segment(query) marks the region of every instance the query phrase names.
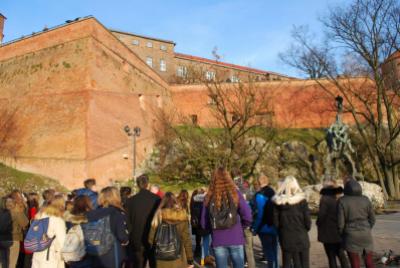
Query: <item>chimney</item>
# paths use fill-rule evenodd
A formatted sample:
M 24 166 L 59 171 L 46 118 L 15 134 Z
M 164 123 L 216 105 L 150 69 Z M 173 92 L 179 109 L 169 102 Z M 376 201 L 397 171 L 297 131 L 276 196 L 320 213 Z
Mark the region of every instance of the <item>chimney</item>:
M 2 44 L 4 35 L 3 33 L 4 27 L 4 23 L 6 19 L 6 17 L 0 13 L 0 45 Z

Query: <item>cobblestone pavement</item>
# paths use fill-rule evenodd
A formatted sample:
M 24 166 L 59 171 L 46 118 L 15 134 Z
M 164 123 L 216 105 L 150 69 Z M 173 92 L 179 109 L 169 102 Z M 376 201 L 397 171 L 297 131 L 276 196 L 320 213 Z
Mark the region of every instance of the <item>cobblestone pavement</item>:
M 400 254 L 400 213 L 392 213 L 394 214 L 378 215 L 375 227 L 373 229 L 373 234 L 375 250 L 377 256 L 382 256 L 385 251 L 392 249 L 396 254 Z M 328 268 L 327 259 L 322 244 L 317 241 L 317 229 L 315 224 L 315 220 L 313 220 L 313 224 L 310 233 L 311 246 L 310 253 L 310 258 L 311 268 Z M 255 236 L 254 241 L 254 251 L 257 264 L 257 268 L 267 267 L 266 263 L 259 261 L 261 257 L 261 248 L 259 239 Z M 377 267 L 389 267 L 377 264 Z M 400 266 L 390 266 L 393 267 L 400 267 Z

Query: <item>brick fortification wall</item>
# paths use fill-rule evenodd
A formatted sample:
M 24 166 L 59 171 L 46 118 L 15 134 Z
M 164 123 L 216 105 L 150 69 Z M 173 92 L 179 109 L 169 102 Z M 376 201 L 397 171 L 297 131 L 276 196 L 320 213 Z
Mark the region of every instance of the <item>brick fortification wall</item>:
M 338 92 L 332 96 L 326 93 L 317 82 L 310 80 L 291 80 L 289 81 L 272 81 L 256 83 L 257 91 L 261 92 L 269 102 L 270 106 L 270 111 L 273 115 L 274 126 L 280 128 L 324 128 L 332 124 L 335 119 L 336 112 L 335 101 L 335 96 L 341 94 Z M 180 117 L 189 118 L 195 114 L 199 125 L 214 127 L 218 125 L 212 112 L 211 101 L 207 87 L 202 85 L 176 85 L 171 87 L 171 92 L 174 105 Z M 342 79 L 342 85 L 350 85 L 354 88 L 369 88 L 369 80 L 365 78 Z M 334 93 L 335 86 L 326 81 L 321 80 L 320 83 Z M 346 113 L 343 117 L 344 121 L 349 124 L 354 124 L 351 114 Z M 235 87 L 231 84 L 227 83 L 222 85 L 229 91 Z M 178 122 L 181 119 L 177 118 Z
M 129 154 L 131 144 L 122 129 L 126 124 L 139 126 L 143 129 L 138 142 L 137 154 L 139 163 L 149 153 L 153 142 L 152 124 L 154 120 L 154 109 L 159 109 L 168 99 L 167 85 L 158 75 L 154 73 L 135 55 L 93 18 L 8 45 L 0 48 L 0 88 L 2 109 L 11 111 L 12 126 L 8 130 L 6 142 L 1 149 L 13 157 L 3 157 L 3 161 L 20 169 L 50 176 L 58 179 L 68 187 L 79 187 L 85 177 L 96 177 L 102 185 L 107 184 L 109 179 L 120 179 L 129 177 L 131 170 L 130 161 L 123 158 L 123 154 Z

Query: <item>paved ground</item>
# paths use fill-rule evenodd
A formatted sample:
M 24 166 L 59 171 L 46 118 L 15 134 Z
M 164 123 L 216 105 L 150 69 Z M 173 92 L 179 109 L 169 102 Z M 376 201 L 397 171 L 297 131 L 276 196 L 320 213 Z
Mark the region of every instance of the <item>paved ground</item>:
M 381 256 L 386 250 L 392 249 L 395 253 L 400 254 L 400 213 L 393 213 L 395 214 L 378 215 L 376 224 L 373 230 L 374 243 L 377 256 Z M 310 232 L 311 248 L 310 252 L 311 268 L 327 268 L 328 266 L 326 257 L 323 248 L 322 244 L 317 241 L 317 229 L 314 220 L 313 225 Z M 254 251 L 256 256 L 256 260 L 259 260 L 261 258 L 261 254 L 260 241 L 256 237 L 254 241 L 255 242 Z M 267 267 L 265 263 L 258 261 L 257 264 L 257 268 Z M 388 267 L 379 265 L 376 267 Z M 400 267 L 400 266 L 390 266 L 393 267 Z

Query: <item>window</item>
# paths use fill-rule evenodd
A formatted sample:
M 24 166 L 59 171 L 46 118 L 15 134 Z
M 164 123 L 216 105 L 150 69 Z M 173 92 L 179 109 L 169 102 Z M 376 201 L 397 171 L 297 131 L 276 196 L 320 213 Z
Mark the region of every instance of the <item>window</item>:
M 157 106 L 158 108 L 162 108 L 163 104 L 163 101 L 161 96 L 159 95 L 157 95 Z
M 205 76 L 208 81 L 214 80 L 215 78 L 215 72 L 211 71 L 206 71 L 206 72 Z
M 144 96 L 141 94 L 138 95 L 139 99 L 139 105 L 142 110 L 145 110 L 145 103 Z
M 210 94 L 209 97 L 208 104 L 211 105 L 216 105 L 217 103 L 217 99 L 219 97 L 215 94 Z
M 132 44 L 138 46 L 139 44 L 139 40 L 135 39 L 132 41 Z
M 240 116 L 236 114 L 233 114 L 232 117 L 232 123 L 235 123 L 240 120 Z
M 161 59 L 160 62 L 160 71 L 165 72 L 167 69 L 166 61 L 163 59 Z
M 186 77 L 187 75 L 187 67 L 185 66 L 178 66 L 177 72 L 177 76 L 180 77 Z
M 149 41 L 146 43 L 146 45 L 148 48 L 152 48 L 153 47 L 153 43 Z
M 161 44 L 160 47 L 161 50 L 166 51 L 167 49 L 166 45 Z
M 193 125 L 197 125 L 198 123 L 198 116 L 196 114 L 192 114 L 191 117 L 192 123 Z
M 237 76 L 233 75 L 230 77 L 230 81 L 233 83 L 238 83 L 239 82 L 239 78 Z
M 147 57 L 146 60 L 147 65 L 151 67 L 153 67 L 153 61 L 152 57 Z

